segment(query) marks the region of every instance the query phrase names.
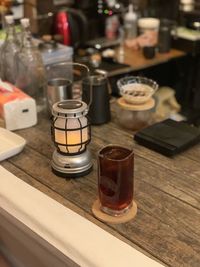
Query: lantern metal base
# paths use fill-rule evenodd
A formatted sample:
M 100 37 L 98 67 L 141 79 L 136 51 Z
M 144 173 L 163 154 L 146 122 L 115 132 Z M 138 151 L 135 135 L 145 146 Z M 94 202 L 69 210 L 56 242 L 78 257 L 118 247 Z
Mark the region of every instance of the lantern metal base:
M 87 150 L 80 154 L 76 155 L 68 156 L 70 155 L 64 155 L 59 153 L 55 150 L 53 154 L 52 163 L 51 161 L 52 170 L 55 174 L 61 177 L 66 178 L 74 178 L 83 176 L 89 173 L 92 169 L 92 161 L 91 154 L 89 150 Z

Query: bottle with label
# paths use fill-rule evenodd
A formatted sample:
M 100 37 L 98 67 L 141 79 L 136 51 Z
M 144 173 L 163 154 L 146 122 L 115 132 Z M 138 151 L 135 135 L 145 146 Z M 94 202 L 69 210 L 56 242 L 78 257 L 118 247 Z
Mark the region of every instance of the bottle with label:
M 125 15 L 124 18 L 124 25 L 125 35 L 125 39 L 132 39 L 136 37 L 137 37 L 137 21 L 138 17 L 136 11 L 135 13 L 134 8 L 132 4 L 129 4 L 128 11 Z
M 16 76 L 16 72 L 14 58 L 16 54 L 19 50 L 19 42 L 18 42 L 15 30 L 14 17 L 11 15 L 7 15 L 6 17 L 5 15 L 6 29 L 6 37 L 4 42 L 2 45 L 0 53 L 1 69 L 1 79 L 9 82 L 13 84 L 15 83 Z
M 17 71 L 16 82 L 16 86 L 32 97 L 36 100 L 37 107 L 37 111 L 41 111 L 44 107 L 45 103 L 44 94 L 45 96 L 46 79 L 45 70 L 41 54 L 38 49 L 36 45 L 34 44 L 30 30 L 30 23 L 29 19 L 25 18 L 21 19 L 22 33 L 22 42 L 21 47 L 15 58 L 15 63 Z

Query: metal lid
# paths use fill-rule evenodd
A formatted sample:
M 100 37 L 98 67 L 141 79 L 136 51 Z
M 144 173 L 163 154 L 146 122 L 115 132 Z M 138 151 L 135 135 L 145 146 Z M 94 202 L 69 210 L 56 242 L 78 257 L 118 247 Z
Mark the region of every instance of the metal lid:
M 76 100 L 70 99 L 69 100 L 65 100 L 58 102 L 53 105 L 52 112 L 53 116 L 59 117 L 70 118 L 78 118 L 84 116 L 88 113 L 88 107 L 86 103 L 80 100 Z

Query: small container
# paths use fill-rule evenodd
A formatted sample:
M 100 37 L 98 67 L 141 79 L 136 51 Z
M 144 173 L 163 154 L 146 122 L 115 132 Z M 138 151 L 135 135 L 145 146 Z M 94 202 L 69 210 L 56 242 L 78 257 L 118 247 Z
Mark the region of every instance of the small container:
M 138 22 L 139 34 L 142 34 L 146 32 L 147 31 L 154 31 L 158 32 L 159 28 L 160 20 L 156 18 L 146 17 L 147 18 L 142 18 L 138 19 Z
M 111 118 L 109 97 L 110 99 L 109 93 L 108 80 L 106 76 L 100 75 L 93 75 L 83 79 L 82 88 L 82 100 L 89 105 L 89 110 L 88 115 L 89 117 L 92 125 L 98 125 L 103 124 L 109 122 Z
M 144 46 L 143 49 L 143 54 L 146 59 L 151 59 L 155 57 L 155 53 L 156 47 L 154 46 Z
M 72 83 L 70 80 L 62 78 L 54 78 L 50 80 L 49 80 L 47 84 L 46 96 L 47 100 L 47 107 L 51 114 L 52 107 L 54 103 L 58 102 L 63 100 L 72 99 Z
M 172 20 L 166 19 L 162 19 L 160 25 L 158 39 L 158 49 L 160 53 L 166 53 L 170 51 L 171 47 L 171 34 L 173 31 L 175 36 L 177 30 L 176 29 L 176 22 Z
M 155 104 L 155 100 L 151 97 L 146 103 L 138 105 L 128 104 L 122 96 L 121 98 L 119 98 L 117 104 L 118 102 L 119 107 L 118 108 L 118 115 L 117 113 L 118 122 L 122 127 L 134 131 L 139 130 L 151 124 L 153 119 L 153 117 L 152 116 Z

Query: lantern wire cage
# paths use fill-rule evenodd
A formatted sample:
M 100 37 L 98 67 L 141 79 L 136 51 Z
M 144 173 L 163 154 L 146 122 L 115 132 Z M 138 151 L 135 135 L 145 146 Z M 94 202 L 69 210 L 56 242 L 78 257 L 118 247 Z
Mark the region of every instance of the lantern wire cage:
M 51 129 L 52 139 L 54 143 L 56 148 L 59 152 L 60 153 L 67 156 L 68 155 L 76 155 L 81 153 L 85 151 L 86 149 L 86 145 L 90 143 L 91 139 L 91 130 L 90 125 L 91 125 L 89 121 L 88 116 L 86 116 L 88 122 L 87 124 L 83 126 L 81 121 L 78 117 L 77 120 L 80 125 L 80 127 L 76 128 L 70 128 L 70 130 L 67 126 L 68 119 L 66 117 L 65 127 L 64 129 L 59 127 L 55 126 L 56 120 L 57 122 L 58 117 L 52 118 L 52 120 L 53 120 Z M 70 132 L 72 133 L 76 131 L 79 131 L 80 133 L 80 143 L 72 144 L 71 145 L 68 141 L 68 133 Z M 64 132 L 65 138 L 65 143 L 61 143 L 56 141 L 55 133 L 55 129 L 56 130 Z M 83 135 L 83 130 L 87 128 L 88 130 L 88 136 L 86 140 L 84 140 Z M 77 150 L 77 152 L 70 152 L 69 146 L 70 147 L 75 147 L 73 148 L 79 147 Z M 63 152 L 60 148 L 60 147 L 64 147 L 66 151 L 67 152 Z

